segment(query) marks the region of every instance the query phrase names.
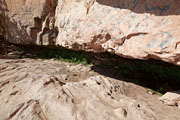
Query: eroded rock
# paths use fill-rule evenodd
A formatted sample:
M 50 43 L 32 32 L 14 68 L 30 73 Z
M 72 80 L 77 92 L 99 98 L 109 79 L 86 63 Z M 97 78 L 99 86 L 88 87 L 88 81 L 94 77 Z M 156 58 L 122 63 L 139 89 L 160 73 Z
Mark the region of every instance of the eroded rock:
M 170 106 L 176 106 L 180 108 L 180 91 L 176 91 L 172 92 L 168 92 L 158 99 L 161 101 L 165 104 L 169 105 Z
M 0 3 L 0 15 L 3 17 L 0 17 L 0 21 L 2 21 L 5 26 L 5 28 L 7 40 L 13 43 L 26 44 L 50 45 L 54 44 L 56 36 L 57 36 L 57 31 L 55 27 L 54 26 L 55 19 L 54 18 L 56 4 L 56 0 L 35 0 L 37 1 L 29 0 L 1 0 Z
M 32 119 L 41 120 L 92 120 L 96 119 L 101 120 L 116 120 L 118 119 L 127 120 L 176 120 L 180 119 L 180 115 L 179 111 L 175 108 L 164 105 L 160 103 L 155 95 L 153 96 L 148 94 L 146 89 L 133 84 L 120 81 L 100 75 L 90 70 L 90 66 L 85 66 L 62 62 L 54 60 L 32 60 L 28 59 L 14 60 L 6 60 L 0 59 L 0 102 L 1 100 L 0 109 L 0 119 L 5 120 L 34 120 Z M 64 76 L 66 76 L 67 80 L 64 80 Z
M 146 59 L 151 58 L 160 59 L 164 61 L 179 64 L 179 34 L 180 26 L 179 28 L 180 15 L 179 17 L 180 12 L 179 8 L 180 2 L 177 0 L 161 1 L 163 0 L 126 0 L 128 1 L 120 0 L 115 0 L 111 1 L 107 0 L 82 0 L 78 1 L 74 0 L 67 0 L 63 1 L 59 1 L 56 11 L 56 25 L 59 29 L 60 33 L 59 32 L 56 44 L 75 49 L 80 49 L 97 52 L 108 51 L 119 55 L 124 57 L 131 58 Z
M 83 50 L 97 52 L 102 52 L 107 51 L 127 58 L 144 59 L 154 58 L 179 65 L 180 64 L 179 37 L 180 37 L 179 32 L 180 28 L 179 24 L 180 18 L 180 0 L 170 0 L 166 1 L 158 0 L 110 0 L 57 0 L 39 0 L 35 1 L 29 0 L 1 0 L 0 9 L 3 19 L 7 35 L 6 34 L 8 40 L 15 43 L 28 44 L 32 43 L 40 45 L 58 45 L 77 50 Z

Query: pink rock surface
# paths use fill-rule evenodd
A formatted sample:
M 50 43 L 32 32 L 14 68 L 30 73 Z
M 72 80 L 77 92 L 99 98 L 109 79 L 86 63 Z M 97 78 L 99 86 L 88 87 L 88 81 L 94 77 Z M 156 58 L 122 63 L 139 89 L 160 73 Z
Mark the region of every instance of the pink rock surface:
M 14 43 L 25 44 L 41 44 L 42 40 L 43 40 L 45 44 L 51 44 L 54 37 L 50 37 L 50 34 L 56 34 L 56 32 L 52 33 L 53 19 L 55 8 L 55 0 L 1 0 L 0 3 L 0 21 L 4 24 L 6 33 L 7 40 Z M 46 38 L 44 37 L 42 36 L 46 36 Z
M 179 17 L 180 10 L 178 9 L 180 5 L 180 1 L 176 0 L 171 1 L 153 0 L 149 1 L 145 0 L 126 0 L 128 1 L 120 0 L 110 0 L 112 1 L 104 0 L 95 0 L 83 1 L 67 0 L 65 1 L 59 1 L 56 11 L 56 24 L 60 31 L 57 40 L 56 44 L 59 44 L 63 46 L 78 49 L 84 49 L 90 51 L 94 51 L 98 52 L 103 51 L 107 51 L 126 57 L 131 58 L 146 59 L 151 58 L 160 59 L 164 61 L 179 64 L 179 36 L 180 25 L 179 27 L 180 15 Z
M 171 107 L 160 103 L 158 96 L 149 94 L 146 88 L 127 82 L 103 76 L 91 70 L 91 66 L 77 65 L 79 64 L 66 63 L 61 61 L 51 60 L 42 60 L 22 59 L 18 60 L 4 59 L 0 59 L 0 120 L 180 120 L 180 114 L 179 109 L 175 107 Z
M 175 91 L 171 92 L 168 92 L 158 99 L 161 101 L 165 104 L 169 105 L 170 106 L 176 106 L 180 108 L 180 91 Z
M 38 0 L 35 1 L 31 0 L 2 0 L 0 6 L 1 16 L 0 18 L 3 22 L 6 29 L 6 33 L 7 39 L 11 42 L 25 44 L 34 43 L 40 45 L 60 45 L 71 49 L 91 51 L 96 52 L 102 52 L 107 51 L 128 58 L 141 59 L 145 59 L 153 58 L 162 60 L 171 63 L 179 65 L 180 64 L 179 56 L 180 52 L 179 48 L 180 38 L 179 40 L 180 22 L 180 0 L 170 0 L 166 1 L 158 0 L 107 0 Z

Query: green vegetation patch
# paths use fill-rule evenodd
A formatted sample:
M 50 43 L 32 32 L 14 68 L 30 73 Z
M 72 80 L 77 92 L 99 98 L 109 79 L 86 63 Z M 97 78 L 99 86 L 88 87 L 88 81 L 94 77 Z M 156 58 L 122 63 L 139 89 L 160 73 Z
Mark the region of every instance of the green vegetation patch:
M 75 51 L 71 50 L 61 47 L 50 47 L 40 46 L 42 47 L 34 46 L 21 46 L 21 49 L 18 49 L 18 51 L 24 51 L 31 54 L 32 55 L 28 56 L 34 59 L 53 59 L 60 60 L 64 61 L 69 62 L 80 64 L 84 64 L 85 65 L 90 64 L 90 56 L 88 56 L 88 53 L 80 51 Z

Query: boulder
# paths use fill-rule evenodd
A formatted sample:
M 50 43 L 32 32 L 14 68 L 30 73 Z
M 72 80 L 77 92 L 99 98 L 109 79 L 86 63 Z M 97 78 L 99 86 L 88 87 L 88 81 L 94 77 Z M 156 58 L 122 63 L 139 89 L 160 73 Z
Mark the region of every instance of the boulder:
M 169 105 L 170 106 L 178 106 L 176 107 L 180 108 L 180 91 L 176 91 L 172 92 L 168 92 L 158 99 L 161 101 L 165 104 Z
M 7 40 L 14 43 L 27 44 L 50 45 L 58 45 L 76 50 L 81 50 L 97 52 L 103 52 L 107 51 L 127 58 L 140 59 L 147 59 L 152 58 L 175 64 L 180 66 L 180 49 L 180 36 L 179 32 L 180 28 L 180 8 L 179 10 L 180 0 L 170 0 L 166 1 L 158 0 L 110 0 L 112 1 L 106 0 L 35 0 L 37 1 L 29 0 L 1 0 L 0 9 L 2 16 L 1 18 L 5 26 Z
M 128 58 L 143 59 L 147 59 L 151 58 L 160 59 L 164 61 L 180 65 L 179 58 L 179 53 L 180 33 L 179 35 L 180 27 L 180 10 L 179 8 L 180 4 L 180 0 L 170 0 L 166 1 L 158 0 L 110 0 L 68 0 L 63 1 L 59 0 L 56 10 L 56 26 L 58 27 L 59 33 L 55 43 L 65 47 L 96 52 L 100 52 L 107 51 Z

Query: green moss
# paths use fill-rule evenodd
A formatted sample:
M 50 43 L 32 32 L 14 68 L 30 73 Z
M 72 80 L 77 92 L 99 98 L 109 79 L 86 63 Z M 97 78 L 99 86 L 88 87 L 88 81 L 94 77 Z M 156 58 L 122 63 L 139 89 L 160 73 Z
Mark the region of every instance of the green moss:
M 161 89 L 158 90 L 148 89 L 148 93 L 149 92 L 152 94 L 156 94 L 160 96 L 162 96 L 163 95 Z
M 85 65 L 89 64 L 89 61 L 88 61 L 90 57 L 89 57 L 87 53 L 78 51 L 75 51 L 67 49 L 61 47 L 61 48 L 55 47 L 57 48 L 51 47 L 42 47 L 32 46 L 28 46 L 24 47 L 24 46 L 20 49 L 24 49 L 23 50 L 32 54 L 30 57 L 34 59 L 53 59 L 60 60 L 64 61 L 69 62 L 80 64 L 84 64 Z M 20 51 L 19 49 L 18 51 Z

